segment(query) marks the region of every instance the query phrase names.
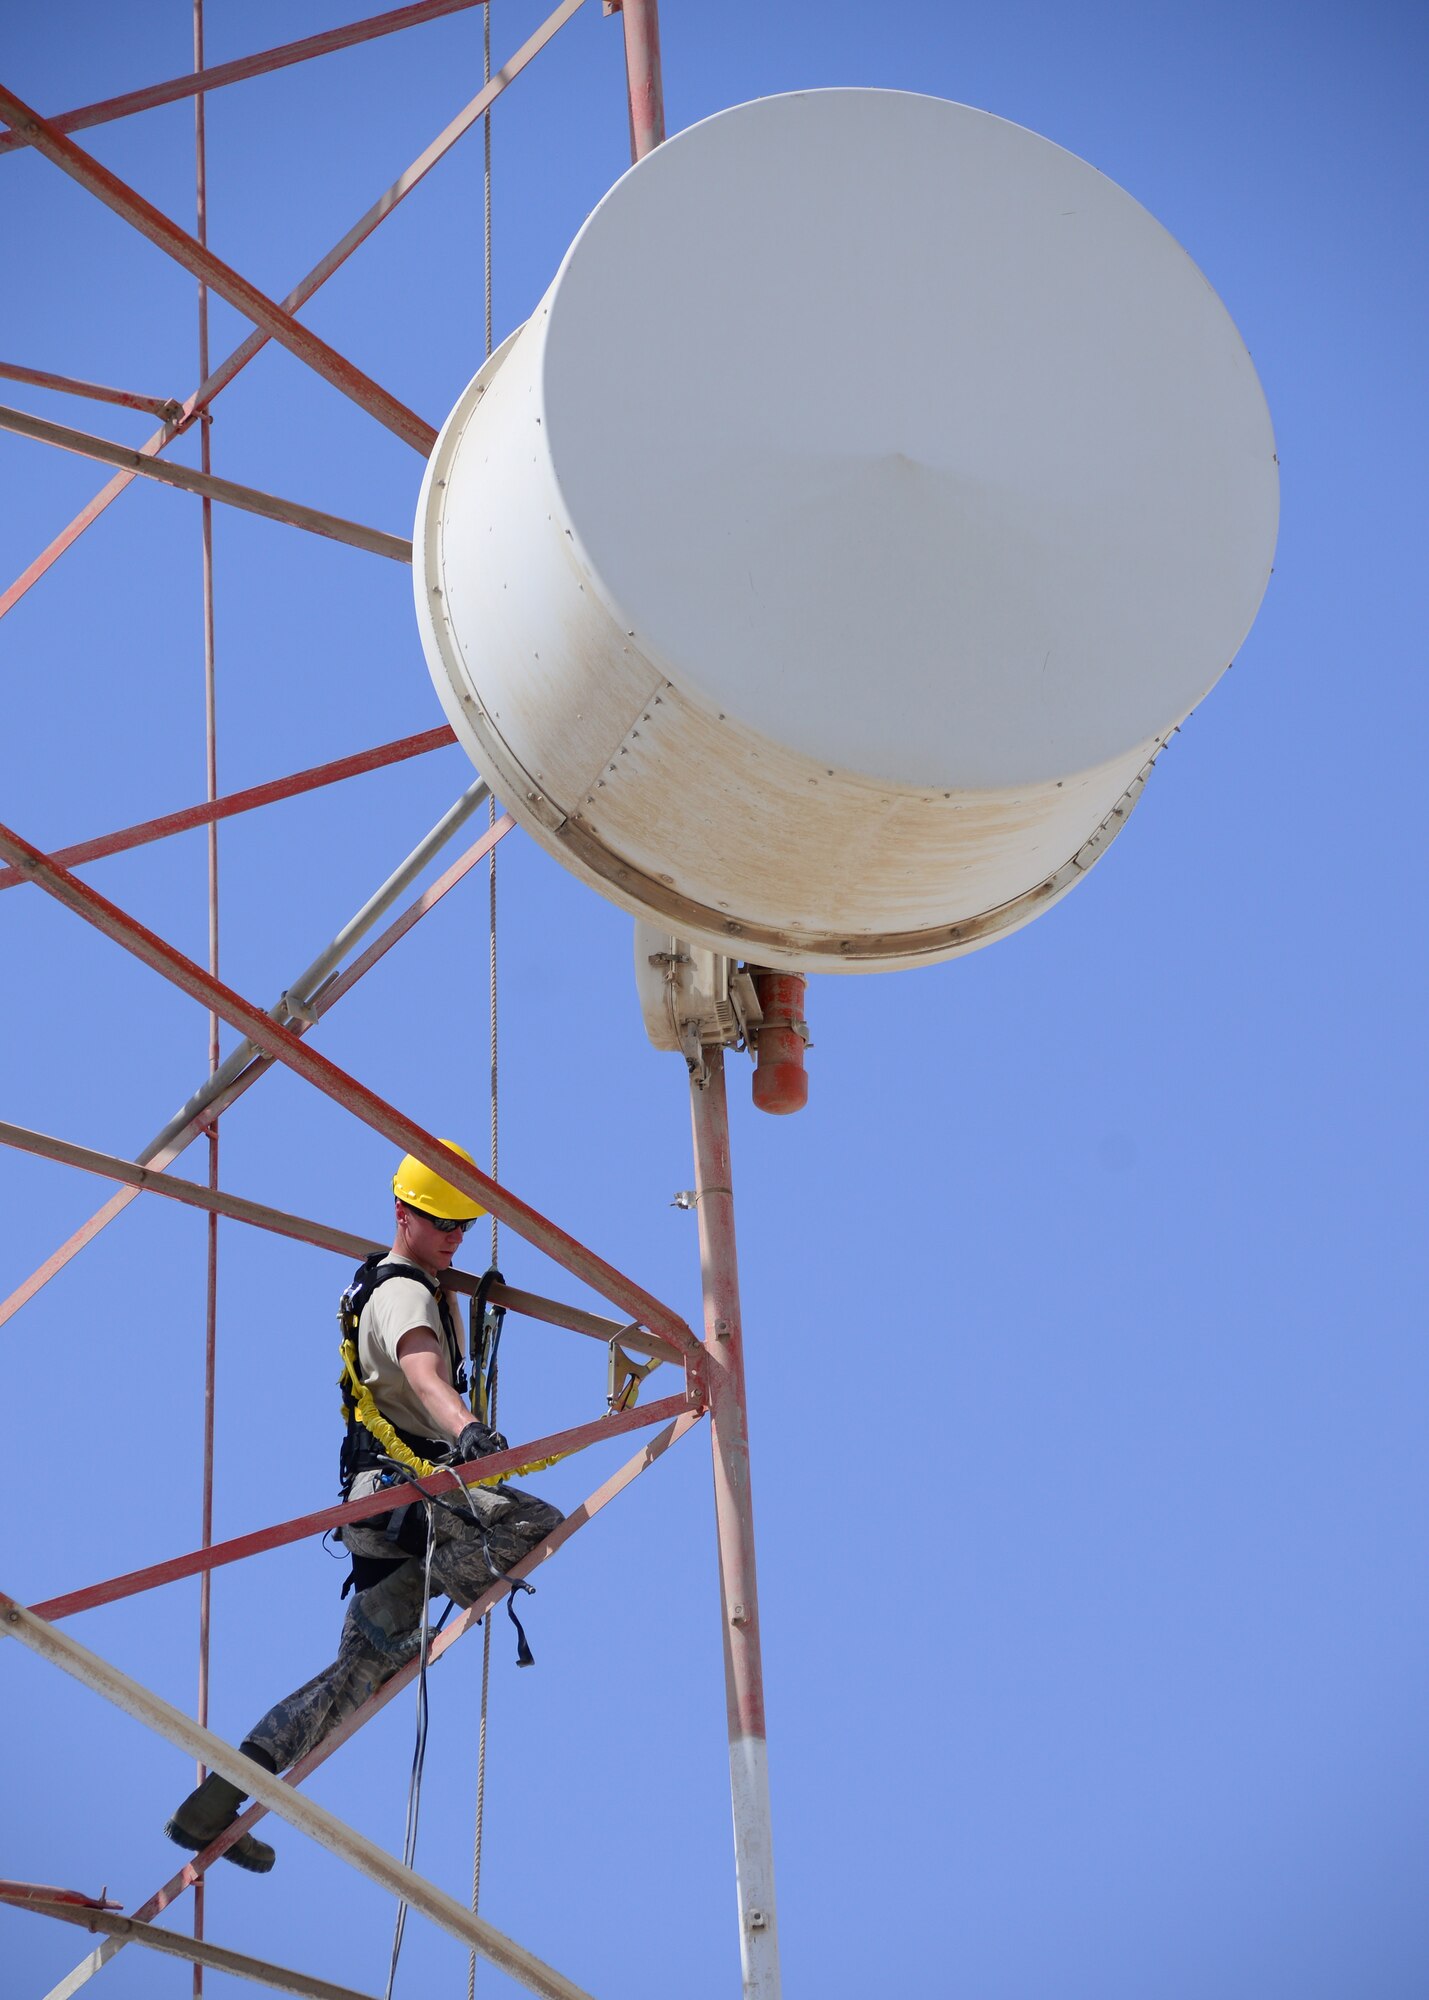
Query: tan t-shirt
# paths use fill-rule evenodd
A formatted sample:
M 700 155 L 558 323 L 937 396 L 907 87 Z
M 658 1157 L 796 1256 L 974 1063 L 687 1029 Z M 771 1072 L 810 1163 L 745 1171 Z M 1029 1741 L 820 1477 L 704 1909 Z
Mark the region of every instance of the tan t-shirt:
M 427 1437 L 441 1434 L 407 1380 L 396 1357 L 401 1337 L 415 1328 L 430 1328 L 441 1348 L 443 1372 L 455 1387 L 449 1343 L 443 1330 L 438 1300 L 418 1279 L 398 1275 L 383 1282 L 368 1299 L 360 1318 L 357 1348 L 360 1372 L 382 1414 L 397 1427 Z M 399 1261 L 388 1257 L 377 1267 Z

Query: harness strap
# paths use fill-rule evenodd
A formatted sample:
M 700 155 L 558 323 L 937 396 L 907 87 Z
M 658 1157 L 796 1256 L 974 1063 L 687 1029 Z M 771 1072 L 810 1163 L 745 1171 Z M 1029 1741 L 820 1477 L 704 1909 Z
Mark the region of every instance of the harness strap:
M 494 1423 L 498 1354 L 506 1308 L 491 1306 L 489 1296 L 492 1285 L 504 1282 L 501 1271 L 493 1263 L 479 1280 L 471 1315 L 471 1366 L 473 1409 L 479 1420 L 488 1424 Z
M 344 1372 L 342 1384 L 350 1401 L 352 1418 L 376 1440 L 382 1455 L 405 1467 L 417 1478 L 426 1478 L 439 1467 L 409 1447 L 395 1429 L 382 1414 L 360 1374 L 355 1344 L 349 1336 L 342 1344 Z M 509 1472 L 466 1483 L 495 1488 L 511 1479 L 545 1469 L 561 1461 L 561 1453 L 532 1460 Z
M 339 1385 L 345 1392 L 345 1414 L 368 1432 L 380 1448 L 380 1454 L 406 1467 L 419 1478 L 426 1478 L 435 1469 L 433 1463 L 410 1447 L 382 1414 L 361 1375 L 354 1337 L 347 1335 L 342 1342 L 343 1375 Z M 359 1468 L 354 1464 L 352 1474 Z M 351 1474 L 346 1483 L 351 1484 Z
M 515 1610 L 515 1599 L 516 1593 L 514 1588 L 507 1597 L 507 1613 L 516 1630 L 518 1641 L 518 1650 L 517 1663 L 519 1667 L 527 1667 L 536 1663 L 521 1622 Z
M 456 1393 L 467 1393 L 467 1375 L 456 1325 L 446 1294 L 436 1282 L 418 1267 L 374 1251 L 358 1268 L 339 1305 L 342 1370 L 338 1381 L 345 1432 L 339 1473 L 343 1500 L 348 1499 L 359 1472 L 385 1466 L 387 1477 L 423 1479 L 452 1462 L 451 1447 L 443 1441 L 400 1430 L 385 1417 L 362 1376 L 358 1348 L 361 1316 L 374 1291 L 391 1277 L 412 1277 L 436 1298 Z M 353 1557 L 353 1566 L 342 1592 L 364 1589 L 406 1560 L 414 1519 L 410 1502 L 366 1523 L 372 1530 L 383 1532 L 395 1555 L 390 1559 Z M 494 1405 L 496 1351 L 503 1313 L 487 1306 L 486 1294 L 501 1275 L 493 1269 L 481 1279 L 478 1324 L 494 1323 L 489 1353 L 473 1354 L 474 1399 L 489 1407 Z M 466 1483 L 492 1488 L 559 1463 L 560 1454 L 530 1460 L 511 1472 Z M 529 1649 L 518 1624 L 520 1664 L 529 1664 Z

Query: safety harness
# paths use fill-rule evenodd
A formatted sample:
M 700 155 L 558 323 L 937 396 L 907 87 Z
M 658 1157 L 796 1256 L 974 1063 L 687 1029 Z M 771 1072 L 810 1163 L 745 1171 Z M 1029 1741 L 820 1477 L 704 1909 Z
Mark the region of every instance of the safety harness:
M 436 1298 L 452 1382 L 458 1394 L 467 1395 L 467 1379 L 460 1338 L 447 1296 L 439 1284 L 418 1266 L 391 1258 L 387 1251 L 370 1253 L 359 1267 L 338 1306 L 343 1371 L 338 1382 L 345 1433 L 340 1456 L 341 1499 L 349 1500 L 354 1482 L 362 1471 L 384 1468 L 388 1459 L 405 1466 L 418 1478 L 427 1476 L 449 1455 L 450 1443 L 392 1425 L 382 1414 L 363 1379 L 357 1350 L 361 1314 L 376 1290 L 391 1278 L 413 1279 Z
M 357 1269 L 339 1304 L 342 1371 L 338 1381 L 345 1432 L 340 1455 L 341 1497 L 346 1502 L 360 1473 L 376 1469 L 384 1485 L 421 1479 L 452 1460 L 450 1442 L 404 1429 L 384 1418 L 362 1376 L 358 1348 L 361 1314 L 377 1288 L 392 1277 L 413 1278 L 436 1298 L 453 1386 L 463 1398 L 468 1394 L 468 1378 L 455 1317 L 444 1289 L 422 1269 L 380 1251 L 370 1254 Z M 351 1566 L 340 1595 L 367 1589 L 394 1571 L 410 1556 L 423 1557 L 428 1547 L 430 1506 L 447 1504 L 440 1499 L 426 1504 L 402 1503 L 388 1513 L 367 1517 L 363 1525 L 383 1535 L 394 1551 L 390 1558 L 351 1553 Z M 478 1285 L 474 1332 L 479 1348 L 472 1361 L 477 1384 L 476 1416 L 486 1422 L 492 1400 L 503 1309 L 490 1304 L 487 1293 L 502 1275 L 494 1269 L 487 1272 Z M 521 1476 L 557 1464 L 560 1454 L 533 1460 L 516 1469 Z M 530 1652 L 510 1598 L 507 1610 L 517 1630 L 522 1665 L 529 1661 Z M 467 1483 L 490 1487 L 502 1485 L 508 1473 Z
M 447 1297 L 439 1285 L 421 1268 L 380 1251 L 370 1254 L 357 1269 L 338 1306 L 342 1368 L 338 1384 L 345 1430 L 339 1461 L 341 1498 L 346 1502 L 359 1475 L 372 1469 L 381 1472 L 384 1484 L 393 1482 L 393 1466 L 405 1468 L 413 1478 L 425 1478 L 449 1453 L 449 1442 L 395 1426 L 382 1414 L 362 1377 L 357 1349 L 362 1312 L 380 1284 L 397 1277 L 413 1279 L 436 1298 L 451 1378 L 459 1394 L 466 1394 L 467 1381 L 458 1331 Z M 394 1551 L 390 1559 L 352 1553 L 350 1570 L 341 1594 L 368 1588 L 393 1572 L 408 1556 L 425 1554 L 428 1527 L 422 1511 L 407 1504 L 365 1522 L 370 1529 L 385 1534 Z

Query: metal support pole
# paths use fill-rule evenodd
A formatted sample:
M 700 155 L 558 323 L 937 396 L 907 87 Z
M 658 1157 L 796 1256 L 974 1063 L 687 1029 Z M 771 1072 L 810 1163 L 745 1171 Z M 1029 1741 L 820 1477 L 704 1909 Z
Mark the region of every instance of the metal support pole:
M 632 162 L 641 159 L 665 139 L 665 127 L 657 0 L 621 0 L 629 102 Z
M 218 1214 L 211 1209 L 207 1215 L 204 1372 L 201 1436 L 202 1466 L 201 1535 L 204 1548 L 212 1544 L 217 1366 Z M 201 559 L 206 801 L 217 801 L 216 688 L 212 498 L 201 499 Z M 212 1607 L 210 1571 L 200 1577 L 198 1633 L 197 1720 L 205 1728 L 209 1720 Z M 216 978 L 219 971 L 219 867 L 217 823 L 211 820 L 206 828 L 208 971 Z M 196 241 L 207 249 L 206 99 L 201 91 L 194 96 Z M 199 379 L 206 379 L 210 369 L 208 287 L 200 278 L 197 294 L 197 355 Z M 215 1117 L 207 1133 L 208 1187 L 215 1195 L 219 1188 L 219 1124 Z M 192 0 L 194 68 L 200 72 L 204 65 L 204 0 Z M 200 470 L 205 479 L 212 476 L 211 435 L 212 413 L 205 410 L 200 421 Z M 208 1067 L 212 1078 L 220 1061 L 220 1018 L 211 1008 L 208 1017 Z M 200 1945 L 204 1939 L 206 1887 L 196 1886 L 193 1910 L 193 1938 Z M 204 1961 L 195 1958 L 191 1976 L 192 2000 L 203 2000 Z M 202 1785 L 208 1772 L 200 1759 L 195 1781 Z
M 723 1048 L 705 1048 L 705 1083 L 690 1082 L 704 1315 L 706 1385 L 710 1410 L 728 1720 L 732 1804 L 743 1983 L 745 2000 L 779 2000 L 780 1981 L 753 1518 L 730 1149 Z

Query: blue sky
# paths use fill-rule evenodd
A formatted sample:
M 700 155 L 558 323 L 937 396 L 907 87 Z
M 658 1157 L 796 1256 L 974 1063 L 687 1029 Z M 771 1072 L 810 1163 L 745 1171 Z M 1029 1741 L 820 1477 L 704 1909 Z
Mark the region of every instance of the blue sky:
M 944 94 L 1030 125 L 1110 173 L 1176 234 L 1224 299 L 1255 357 L 1278 433 L 1284 511 L 1275 578 L 1238 662 L 1163 758 L 1128 834 L 1075 895 L 1011 940 L 934 970 L 811 984 L 811 1104 L 778 1124 L 751 1111 L 742 1057 L 731 1069 L 783 1951 L 790 1992 L 972 1994 L 980 2000 L 1417 2000 L 1429 1982 L 1424 1420 L 1422 766 L 1424 16 L 1408 6 L 721 6 L 666 3 L 662 30 L 670 127 L 783 88 L 868 83 Z M 546 1571 L 528 1625 L 540 1666 L 520 1675 L 497 1631 L 483 1912 L 596 1994 L 718 1996 L 738 1981 L 707 1438 L 701 1429 Z M 0 1588 L 30 1601 L 196 1544 L 205 1230 L 195 1213 L 145 1197 L 1 1332 L 12 1503 Z M 629 924 L 516 835 L 501 857 L 503 1179 L 690 1318 L 698 1299 L 683 1073 L 645 1044 L 631 986 Z M 197 503 L 136 485 L 4 622 L 3 819 L 55 846 L 194 801 L 204 790 Z M 400 567 L 224 511 L 215 522 L 221 790 L 230 790 L 439 722 Z M 222 256 L 280 296 L 477 88 L 476 12 L 214 95 L 209 104 L 211 241 Z M 5 1119 L 132 1155 L 199 1081 L 207 1042 L 200 1010 L 27 888 L 0 897 Z M 133 1908 L 173 1869 L 160 1823 L 189 1781 L 182 1756 L 14 1646 L 0 1660 L 0 1874 L 110 1891 Z M 220 1237 L 218 1534 L 323 1505 L 333 1487 L 336 1258 L 225 1224 Z M 178 396 L 196 381 L 192 281 L 42 160 L 4 158 L 8 359 Z M 267 1005 L 471 779 L 456 748 L 226 824 L 221 835 L 223 976 Z M 435 423 L 481 359 L 480 138 L 467 140 L 313 302 L 306 321 Z M 627 156 L 618 26 L 590 3 L 500 105 L 495 137 L 496 335 L 520 321 Z M 472 879 L 321 1026 L 314 1044 L 431 1127 L 480 1142 L 486 1126 L 485 895 Z M 409 449 L 271 346 L 215 406 L 216 471 L 405 534 L 421 467 Z M 390 1149 L 297 1081 L 274 1073 L 224 1121 L 223 1184 L 357 1231 L 383 1231 Z M 385 1976 L 390 1906 L 286 1828 L 267 1881 L 216 1871 L 209 1935 L 374 1991 Z M 217 1576 L 213 1723 L 230 1737 L 332 1655 L 340 1569 L 303 1545 Z M 9 24 L 2 75 L 42 111 L 85 102 L 188 67 L 188 7 L 57 0 Z M 460 1896 L 468 1875 L 479 1648 L 469 1641 L 437 1673 L 420 1865 Z M 197 1589 L 188 1583 L 74 1620 L 75 1636 L 191 1710 Z M 603 1354 L 574 1337 L 512 1326 L 503 1407 L 513 1437 L 585 1420 L 604 1407 Z M 90 866 L 91 882 L 196 957 L 204 952 L 203 838 L 193 835 Z M 83 461 L 0 437 L 5 583 L 104 481 Z M 413 1718 L 404 1698 L 314 1780 L 313 1795 L 399 1848 Z M 68 1168 L 4 1156 L 7 1291 L 109 1191 Z M 191 111 L 180 105 L 83 136 L 98 156 L 184 222 L 192 212 Z M 324 6 L 210 0 L 211 63 L 333 24 Z M 40 1994 L 82 1954 L 78 1934 L 0 1912 L 16 1993 Z M 149 419 L 6 384 L 2 400 L 133 443 Z M 464 1979 L 460 1947 L 413 1920 L 398 1991 Z M 187 1991 L 183 1967 L 127 1950 L 101 1977 L 115 1998 Z M 497 61 L 541 18 L 526 0 L 494 0 Z M 506 1244 L 512 1281 L 575 1296 L 532 1252 Z M 588 1457 L 540 1482 L 569 1507 L 605 1469 Z M 215 356 L 247 329 L 215 304 Z

